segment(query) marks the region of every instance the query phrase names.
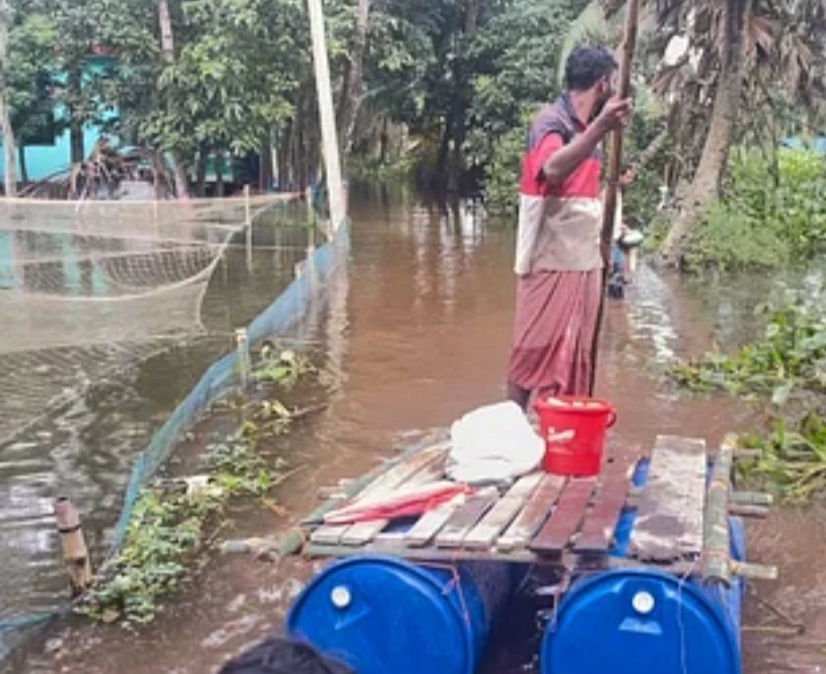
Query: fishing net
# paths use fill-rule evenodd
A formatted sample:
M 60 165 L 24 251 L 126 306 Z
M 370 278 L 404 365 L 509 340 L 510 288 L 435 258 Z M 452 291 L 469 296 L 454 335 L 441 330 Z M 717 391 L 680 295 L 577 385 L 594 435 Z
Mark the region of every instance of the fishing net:
M 262 212 L 285 198 L 271 195 L 246 199 L 196 200 L 185 202 L 95 201 L 79 202 L 7 200 L 0 207 L 0 372 L 0 446 L 47 414 L 75 398 L 96 381 L 169 347 L 177 340 L 204 332 L 199 309 L 210 277 L 230 239 Z

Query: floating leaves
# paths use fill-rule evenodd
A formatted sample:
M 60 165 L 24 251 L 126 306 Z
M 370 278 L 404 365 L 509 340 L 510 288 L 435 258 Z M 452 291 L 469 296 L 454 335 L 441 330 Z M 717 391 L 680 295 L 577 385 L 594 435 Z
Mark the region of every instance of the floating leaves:
M 742 470 L 744 479 L 756 479 L 764 485 L 774 486 L 786 501 L 803 502 L 826 492 L 826 424 L 823 420 L 823 412 L 826 407 L 826 319 L 819 286 L 812 286 L 807 291 L 789 294 L 778 303 L 769 303 L 759 309 L 769 318 L 762 338 L 741 348 L 732 355 L 713 353 L 691 362 L 674 364 L 669 374 L 682 385 L 696 391 L 720 391 L 746 398 L 763 399 L 770 403 L 772 414 L 767 432 L 744 436 L 741 446 L 760 450 L 759 459 Z

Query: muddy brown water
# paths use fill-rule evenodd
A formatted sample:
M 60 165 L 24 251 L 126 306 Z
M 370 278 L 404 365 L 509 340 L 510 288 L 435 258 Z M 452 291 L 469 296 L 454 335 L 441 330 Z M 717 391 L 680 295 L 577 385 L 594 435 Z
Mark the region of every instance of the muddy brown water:
M 444 210 L 403 193 L 352 194 L 353 250 L 346 292 L 335 299 L 332 315 L 315 336 L 329 403 L 324 411 L 301 422 L 275 449 L 292 465 L 305 467 L 277 489 L 276 497 L 287 513 L 279 515 L 248 503 L 237 506 L 220 533 L 223 538 L 265 534 L 316 506 L 315 490 L 371 468 L 376 461 L 477 406 L 501 399 L 515 294 L 511 267 L 513 235 L 509 228 L 483 221 L 468 207 Z M 691 398 L 679 395 L 662 381 L 662 367 L 670 358 L 698 353 L 717 343 L 727 347 L 753 332 L 752 308 L 763 300 L 776 279 L 760 277 L 682 282 L 642 266 L 625 302 L 608 305 L 598 381 L 598 392 L 616 403 L 620 417 L 612 441 L 649 447 L 658 433 L 690 435 L 718 442 L 726 431 L 750 429 L 756 421 L 755 410 L 733 400 Z M 112 626 L 91 626 L 78 620 L 56 626 L 12 668 L 17 673 L 75 672 L 84 674 L 149 673 L 201 674 L 214 671 L 228 656 L 280 626 L 290 602 L 319 564 L 290 559 L 278 565 L 245 557 L 211 555 L 183 590 L 174 597 L 154 625 L 134 633 Z M 826 511 L 815 506 L 803 509 L 776 508 L 769 520 L 748 524 L 750 560 L 780 565 L 781 580 L 751 585 L 744 615 L 743 649 L 745 674 L 826 671 Z M 527 633 L 503 645 L 489 658 L 484 674 L 522 673 L 535 645 Z M 803 634 L 791 634 L 797 622 L 805 627 Z

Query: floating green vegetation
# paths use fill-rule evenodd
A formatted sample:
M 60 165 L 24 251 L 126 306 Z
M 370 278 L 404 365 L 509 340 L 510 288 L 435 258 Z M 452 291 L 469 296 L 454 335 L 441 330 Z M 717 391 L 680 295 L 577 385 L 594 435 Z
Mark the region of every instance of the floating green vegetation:
M 203 549 L 232 498 L 241 495 L 257 497 L 272 506 L 267 497 L 271 489 L 284 478 L 282 462 L 271 465 L 257 452 L 260 440 L 287 432 L 293 416 L 287 407 L 275 399 L 245 401 L 243 405 L 244 422 L 239 431 L 222 441 L 207 446 L 201 460 L 201 474 L 185 478 L 155 479 L 141 490 L 131 517 L 124 544 L 116 556 L 104 564 L 97 576 L 96 583 L 79 604 L 79 612 L 107 623 L 123 619 L 125 624 L 144 624 L 152 621 L 160 608 L 160 599 L 175 589 L 186 576 L 187 570 L 199 551 Z M 265 354 L 256 372 L 257 379 L 288 388 L 313 369 L 305 359 L 291 352 Z
M 742 475 L 745 481 L 761 485 L 773 486 L 786 502 L 801 503 L 826 493 L 826 426 L 821 416 L 808 412 L 802 419 L 791 424 L 779 416 L 772 421 L 770 433 L 764 434 L 753 434 L 742 437 L 740 443 L 742 447 L 760 450 L 759 456 L 754 463 L 744 465 Z
M 261 351 L 260 359 L 253 372 L 253 378 L 259 382 L 268 382 L 277 384 L 284 388 L 292 388 L 302 377 L 315 371 L 313 366 L 307 359 L 293 351 L 289 350 L 278 351 L 268 346 Z
M 826 407 L 826 312 L 819 301 L 820 287 L 804 293 L 790 294 L 781 304 L 771 303 L 759 308 L 768 320 L 761 339 L 745 345 L 731 355 L 709 354 L 692 362 L 675 364 L 670 369 L 670 375 L 680 384 L 694 391 L 723 391 L 733 395 L 770 402 L 770 413 L 767 431 L 741 437 L 741 447 L 760 450 L 755 462 L 744 465 L 742 477 L 766 487 L 775 488 L 786 501 L 801 502 L 826 493 L 826 426 L 823 421 L 823 412 Z
M 671 365 L 669 373 L 680 384 L 694 391 L 723 391 L 740 396 L 749 395 L 768 396 L 775 405 L 784 406 L 794 393 L 822 395 L 826 394 L 826 314 L 823 308 L 806 296 L 796 292 L 783 303 L 769 303 L 758 308 L 759 312 L 766 316 L 767 324 L 761 339 L 743 346 L 732 355 L 711 353 L 693 361 Z M 819 289 L 814 296 L 820 297 Z

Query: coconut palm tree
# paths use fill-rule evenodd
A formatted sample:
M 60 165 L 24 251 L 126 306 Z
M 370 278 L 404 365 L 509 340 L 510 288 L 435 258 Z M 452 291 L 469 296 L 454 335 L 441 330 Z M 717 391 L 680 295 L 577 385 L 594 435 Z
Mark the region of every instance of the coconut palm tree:
M 679 62 L 661 73 L 655 85 L 662 95 L 670 96 L 674 101 L 673 114 L 683 140 L 692 137 L 704 138 L 693 179 L 683 192 L 679 211 L 660 252 L 667 261 L 678 263 L 689 237 L 699 220 L 699 216 L 717 194 L 738 124 L 753 116 L 773 116 L 775 102 L 785 99 L 813 111 L 822 99 L 824 55 L 821 41 L 826 32 L 826 2 L 821 0 L 671 0 L 656 2 L 660 24 L 688 34 L 688 48 Z
M 823 39 L 826 34 L 826 0 L 642 0 L 647 17 L 641 25 L 646 51 L 655 55 L 657 64 L 648 82 L 667 107 L 669 126 L 675 143 L 684 157 L 696 158 L 691 178 L 678 191 L 680 206 L 669 233 L 662 245 L 661 252 L 666 261 L 677 264 L 702 212 L 718 193 L 730 147 L 745 117 L 774 116 L 779 100 L 817 114 L 822 103 L 824 87 L 824 58 Z M 609 19 L 620 12 L 625 3 L 621 0 L 596 0 L 591 7 L 598 5 Z

